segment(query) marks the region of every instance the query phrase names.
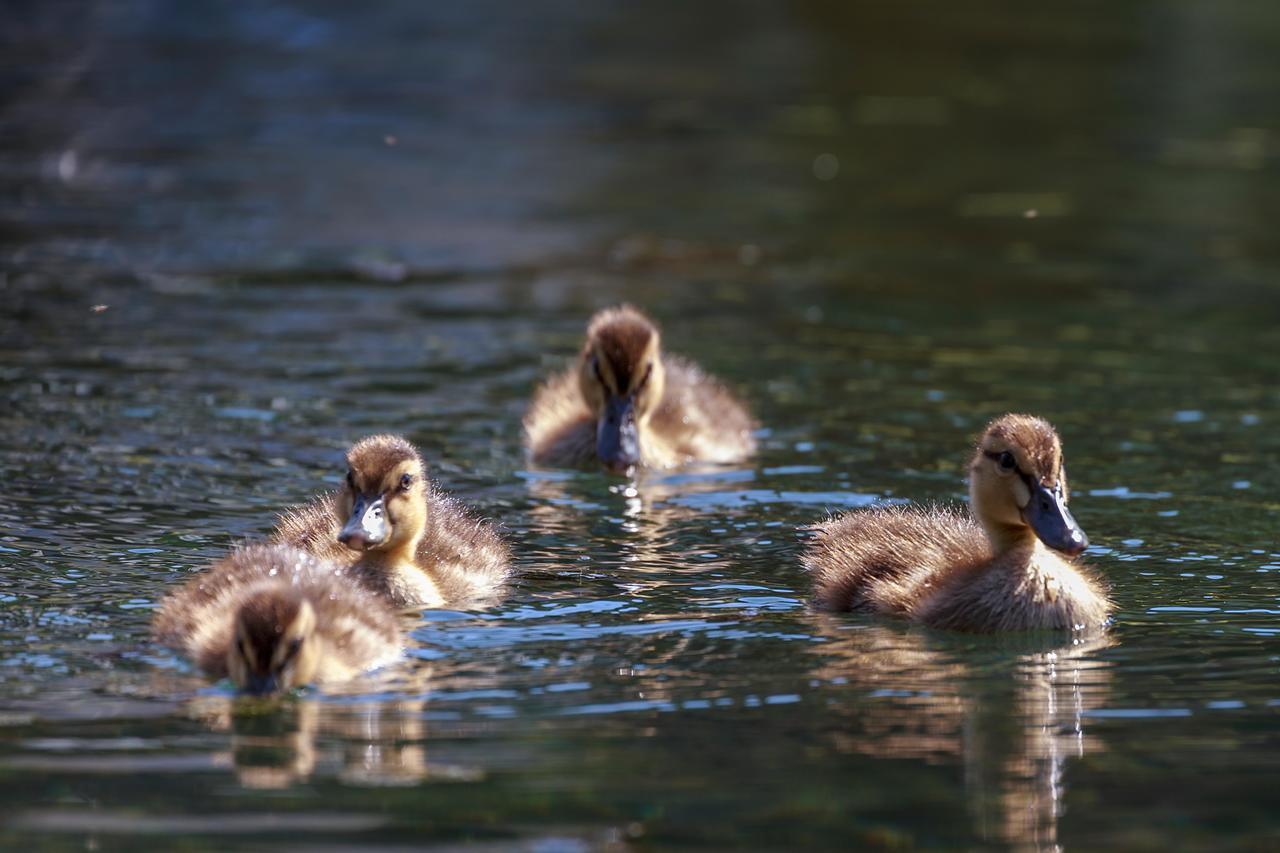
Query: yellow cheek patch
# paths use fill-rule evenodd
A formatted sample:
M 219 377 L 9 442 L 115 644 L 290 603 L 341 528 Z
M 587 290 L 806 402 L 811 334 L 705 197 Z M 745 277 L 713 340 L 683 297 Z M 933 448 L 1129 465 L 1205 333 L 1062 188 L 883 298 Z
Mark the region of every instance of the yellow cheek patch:
M 1023 480 L 1019 478 L 1013 482 L 1013 493 L 1016 503 L 1020 510 L 1025 509 L 1031 500 L 1031 493 Z
M 423 475 L 421 471 L 416 470 L 410 465 L 404 465 L 397 468 L 385 477 L 381 484 L 381 493 L 386 496 L 385 500 L 389 502 L 395 497 L 403 494 L 400 487 L 402 479 L 405 475 L 409 475 L 415 484 Z

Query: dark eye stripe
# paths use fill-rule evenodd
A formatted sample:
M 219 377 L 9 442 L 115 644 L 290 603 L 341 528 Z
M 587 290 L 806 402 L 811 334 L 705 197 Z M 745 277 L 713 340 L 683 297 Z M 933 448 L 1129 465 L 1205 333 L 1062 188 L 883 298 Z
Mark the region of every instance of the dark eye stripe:
M 1017 474 L 1029 488 L 1035 488 L 1035 481 L 1033 477 L 1022 470 L 1017 464 L 1015 459 L 1014 467 L 1011 470 Z M 999 462 L 1004 452 L 999 453 L 991 451 L 983 451 L 984 455 L 993 460 Z
M 281 666 L 286 664 L 299 652 L 303 642 L 299 639 L 296 639 L 291 641 L 281 662 Z
M 989 451 L 983 451 L 983 454 L 987 457 L 999 463 L 1008 451 L 999 452 Z M 1023 473 L 1017 464 L 1015 459 L 1012 470 L 1017 471 L 1019 474 Z M 1011 454 L 1009 458 L 1013 458 Z
M 1053 490 L 1055 494 L 1060 495 L 1064 494 L 1065 472 L 1065 468 L 1064 461 L 1060 459 L 1060 463 L 1057 475 L 1057 481 Z M 1019 475 L 1028 488 L 1033 490 L 1037 487 L 1037 483 L 1034 477 L 1023 471 L 1015 462 L 1014 468 L 1012 470 Z M 986 457 L 998 462 L 1003 454 L 984 450 L 983 453 Z

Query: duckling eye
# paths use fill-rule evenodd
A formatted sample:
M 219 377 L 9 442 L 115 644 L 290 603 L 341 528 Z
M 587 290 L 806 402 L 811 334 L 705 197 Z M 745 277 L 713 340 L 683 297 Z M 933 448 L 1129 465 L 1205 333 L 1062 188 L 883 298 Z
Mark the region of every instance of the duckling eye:
M 401 491 L 408 491 L 412 485 L 413 481 L 413 476 L 407 473 L 400 478 L 399 487 Z
M 281 667 L 285 666 L 299 651 L 303 643 L 303 638 L 299 637 L 291 640 L 288 645 L 285 654 L 281 660 Z
M 1011 452 L 1005 451 L 1000 453 L 997 459 L 1000 468 L 1006 471 L 1012 471 L 1017 467 L 1016 460 Z

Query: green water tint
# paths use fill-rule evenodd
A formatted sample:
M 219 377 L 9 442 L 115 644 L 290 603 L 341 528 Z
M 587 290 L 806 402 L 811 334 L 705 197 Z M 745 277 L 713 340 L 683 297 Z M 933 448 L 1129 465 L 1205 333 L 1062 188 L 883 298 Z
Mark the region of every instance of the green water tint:
M 1280 12 L 1247 3 L 1052 4 L 1035 8 L 906 4 L 421 10 L 416 3 L 317 13 L 267 3 L 169 16 L 157 7 L 46 8 L 2 38 L 14 59 L 0 145 L 0 394 L 0 798 L 0 843 L 14 847 L 424 844 L 467 840 L 568 850 L 609 845 L 1227 848 L 1274 846 L 1280 831 L 1270 791 L 1280 765 L 1280 543 L 1276 543 L 1278 346 L 1275 58 Z M 412 621 L 412 658 L 342 691 L 247 714 L 146 637 L 151 605 L 240 539 L 265 536 L 276 510 L 339 484 L 341 449 L 360 434 L 390 429 L 420 444 L 439 483 L 507 527 L 522 579 L 502 605 L 479 613 L 429 612 Z M 1061 432 L 1089 560 L 1112 585 L 1116 623 L 1100 641 L 950 636 L 883 620 L 810 612 L 797 529 L 827 514 L 884 500 L 961 501 L 972 437 L 992 415 L 1012 409 L 1045 415 Z M 599 474 L 525 471 L 518 425 L 533 384 L 573 354 L 591 310 L 624 299 L 650 309 L 668 343 L 737 387 L 766 427 L 752 465 L 651 475 L 633 489 Z

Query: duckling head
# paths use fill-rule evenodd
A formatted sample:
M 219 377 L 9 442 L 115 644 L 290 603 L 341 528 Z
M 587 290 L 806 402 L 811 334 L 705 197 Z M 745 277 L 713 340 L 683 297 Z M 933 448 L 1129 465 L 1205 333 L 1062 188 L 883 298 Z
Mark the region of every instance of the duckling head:
M 316 621 L 313 607 L 297 590 L 276 585 L 267 585 L 249 589 L 247 599 L 236 612 L 232 641 L 227 653 L 227 670 L 240 692 L 256 695 L 271 695 L 307 684 L 313 679 L 318 665 L 318 654 L 313 637 Z
M 1052 426 L 1045 420 L 1027 415 L 1009 414 L 996 419 L 984 431 L 970 467 L 970 503 L 974 514 L 995 546 L 1000 550 L 1025 542 L 1033 535 L 1050 548 L 1074 556 L 1085 550 L 1089 540 L 1068 509 L 1068 487 L 1060 440 Z
M 650 320 L 634 308 L 626 305 L 598 312 L 589 323 L 586 341 L 580 356 L 579 377 L 581 392 L 596 418 L 596 453 L 602 464 L 611 472 L 626 473 L 641 462 L 643 435 L 650 417 L 662 398 L 665 380 L 658 329 Z
M 348 472 L 345 485 L 339 494 L 339 510 L 346 521 L 338 536 L 339 541 L 353 550 L 364 551 L 376 550 L 397 551 L 403 548 L 414 549 L 426 523 L 426 480 L 424 463 L 414 446 L 400 436 L 376 435 L 360 440 L 347 453 Z

